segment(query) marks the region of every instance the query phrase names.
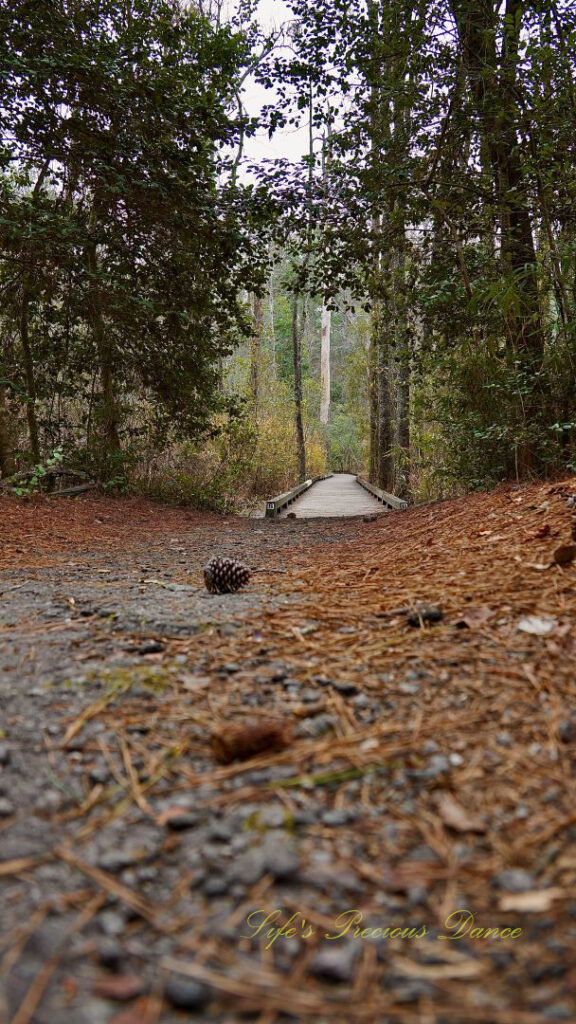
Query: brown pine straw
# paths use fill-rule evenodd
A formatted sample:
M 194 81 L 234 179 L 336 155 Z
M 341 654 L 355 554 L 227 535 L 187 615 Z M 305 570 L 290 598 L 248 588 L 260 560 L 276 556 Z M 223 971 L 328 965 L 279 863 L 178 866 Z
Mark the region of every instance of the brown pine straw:
M 275 534 L 274 563 L 287 571 L 253 583 L 265 606 L 248 612 L 233 633 L 215 625 L 189 638 L 163 636 L 163 663 L 186 655 L 186 672 L 210 677 L 210 684 L 191 691 L 176 672 L 160 706 L 132 698 L 129 685 L 112 708 L 115 691 L 67 719 L 62 749 L 73 740 L 106 759 L 113 781 L 105 787 L 87 787 L 81 806 L 54 819 L 73 831 L 73 847 L 62 842 L 43 858 L 22 858 L 0 865 L 0 875 L 30 881 L 39 865 L 56 856 L 90 883 L 95 908 L 114 898 L 136 911 L 153 934 L 172 935 L 180 954 L 162 959 L 161 967 L 211 985 L 222 1003 L 254 1012 L 261 1024 L 273 1024 L 287 1007 L 303 1020 L 334 1019 L 352 1024 L 387 1019 L 417 1024 L 440 1017 L 458 1024 L 541 1024 L 538 1012 L 496 1006 L 498 1000 L 514 1003 L 505 974 L 493 968 L 486 945 L 460 960 L 450 959 L 441 943 L 442 963 L 420 963 L 417 946 L 388 945 L 386 967 L 374 959 L 374 945 L 362 943 L 353 983 L 340 994 L 307 973 L 314 946 L 304 947 L 287 972 L 276 969 L 270 952 L 210 934 L 210 903 L 192 920 L 178 912 L 179 902 L 194 879 L 186 873 L 160 907 L 89 862 L 82 844 L 129 811 L 156 816 L 158 802 L 203 788 L 194 806 L 203 812 L 238 807 L 244 802 L 280 804 L 289 816 L 315 799 L 325 807 L 353 810 L 353 821 L 334 830 L 315 820 L 299 837 L 303 861 L 320 843 L 331 847 L 337 867 L 352 871 L 362 882 L 366 916 L 385 916 L 372 900 L 378 892 L 402 899 L 414 885 L 425 889 L 425 922 L 439 927 L 457 906 L 471 906 L 485 926 L 502 922 L 492 879 L 505 869 L 522 867 L 535 875 L 537 888 L 561 891 L 548 914 L 561 938 L 571 924 L 564 907 L 576 897 L 576 847 L 567 830 L 576 824 L 575 743 L 561 740 L 561 726 L 576 705 L 576 565 L 549 566 L 552 551 L 571 536 L 572 518 L 565 506 L 565 492 L 576 493 L 576 481 L 511 488 L 386 515 L 372 523 L 324 524 L 325 542 L 307 544 L 305 523 Z M 295 731 L 290 747 L 224 766 L 216 764 L 209 742 L 211 731 L 241 727 L 247 718 L 264 721 L 272 712 Z M 43 506 L 30 511 L 29 533 L 46 531 L 34 559 L 45 565 L 63 549 L 75 556 L 86 542 L 89 520 L 103 504 L 88 498 L 64 542 Z M 428 763 L 425 747 L 433 740 L 442 756 L 459 756 L 446 773 L 420 785 L 411 813 L 389 790 L 396 773 L 419 773 Z M 410 1008 L 382 989 L 382 972 L 391 966 L 401 977 L 433 981 L 435 994 Z M 240 924 L 255 907 L 286 907 L 281 889 L 267 875 L 235 906 L 230 923 Z M 437 793 L 447 792 L 485 827 L 485 833 L 459 835 L 442 815 Z M 59 962 L 56 956 L 40 972 L 11 1024 L 28 1024 Z M 125 530 L 124 516 L 108 501 L 113 519 L 102 533 L 115 551 L 137 539 L 138 529 Z M 410 629 L 406 613 L 420 602 L 442 607 L 444 619 L 436 625 Z M 133 508 L 143 534 L 163 538 L 160 512 L 136 503 Z M 335 684 L 351 684 L 378 708 L 370 721 L 358 716 L 354 696 L 338 692 Z M 286 906 L 326 929 L 334 920 L 314 907 L 308 890 L 304 901 Z M 551 616 L 555 627 L 545 635 L 530 635 L 517 628 L 523 616 Z M 517 972 L 544 950 L 544 943 L 516 944 Z M 312 737 L 304 730 L 317 714 L 328 713 L 335 724 L 327 734 Z M 25 562 L 26 553 L 16 552 L 17 520 L 7 532 L 6 559 Z M 294 695 L 270 679 L 279 665 L 301 688 Z M 489 1006 L 475 1007 L 474 982 L 496 994 Z M 96 718 L 106 726 L 107 741 L 89 736 L 85 725 Z M 168 517 L 171 531 L 185 531 L 188 519 L 177 509 Z M 467 611 L 480 611 L 477 626 L 458 628 Z M 313 706 L 300 699 L 303 688 L 315 688 L 319 699 Z M 412 854 L 423 843 L 437 858 L 426 862 Z M 243 706 L 243 697 L 262 693 L 262 704 Z M 230 661 L 241 667 L 233 676 L 217 672 Z M 397 837 L 392 850 L 383 826 L 394 826 Z M 515 919 L 526 929 L 535 916 L 519 915 Z M 200 568 L 185 579 L 201 585 Z M 338 849 L 341 842 L 353 850 L 349 860 Z M 408 681 L 419 686 L 415 694 L 401 689 Z M 89 921 L 80 914 L 74 926 L 79 931 Z M 259 782 L 256 772 L 272 772 L 270 779 Z M 213 532 L 215 519 L 199 519 Z M 291 773 L 273 776 L 279 766 Z

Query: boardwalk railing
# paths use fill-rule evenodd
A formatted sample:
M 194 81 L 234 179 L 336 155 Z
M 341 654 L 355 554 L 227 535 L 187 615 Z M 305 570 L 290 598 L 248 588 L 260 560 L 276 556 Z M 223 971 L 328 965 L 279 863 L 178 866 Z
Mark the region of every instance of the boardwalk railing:
M 393 509 L 399 510 L 407 507 L 407 502 L 379 488 L 371 483 L 361 476 L 357 476 L 357 482 L 366 490 L 382 503 Z
M 286 492 L 270 499 L 266 503 L 266 517 L 275 517 L 315 483 L 320 480 L 328 479 L 332 474 L 325 475 L 309 479 Z

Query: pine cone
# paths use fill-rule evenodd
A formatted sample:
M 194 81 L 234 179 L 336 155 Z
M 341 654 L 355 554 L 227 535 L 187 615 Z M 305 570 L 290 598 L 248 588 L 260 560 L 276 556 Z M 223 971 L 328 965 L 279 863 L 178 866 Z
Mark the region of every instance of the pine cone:
M 208 592 L 215 594 L 232 593 L 237 591 L 247 584 L 250 578 L 250 570 L 242 563 L 234 559 L 218 557 L 214 557 L 204 566 L 204 579 Z

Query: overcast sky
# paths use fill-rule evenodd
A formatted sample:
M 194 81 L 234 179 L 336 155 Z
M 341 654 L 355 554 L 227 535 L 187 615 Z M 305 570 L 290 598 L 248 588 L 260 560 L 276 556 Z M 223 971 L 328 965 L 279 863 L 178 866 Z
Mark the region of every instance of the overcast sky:
M 308 142 L 308 134 L 306 128 L 297 131 L 287 130 L 277 132 L 271 141 L 266 132 L 260 133 L 255 137 L 246 141 L 246 156 L 255 161 L 261 159 L 283 157 L 298 161 L 307 154 Z M 293 17 L 284 0 L 259 0 L 258 11 L 259 21 L 265 29 L 279 28 Z M 244 100 L 249 115 L 257 115 L 264 104 L 269 103 L 274 99 L 274 94 L 264 89 L 253 82 L 247 82 Z

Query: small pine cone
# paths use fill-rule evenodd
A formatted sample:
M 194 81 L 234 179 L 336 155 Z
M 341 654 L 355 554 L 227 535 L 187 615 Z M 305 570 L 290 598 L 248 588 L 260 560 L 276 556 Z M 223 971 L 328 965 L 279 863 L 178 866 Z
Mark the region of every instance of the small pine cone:
M 232 593 L 237 591 L 247 584 L 250 578 L 250 570 L 242 563 L 231 558 L 214 557 L 204 566 L 204 578 L 206 586 L 209 592 L 215 594 Z

